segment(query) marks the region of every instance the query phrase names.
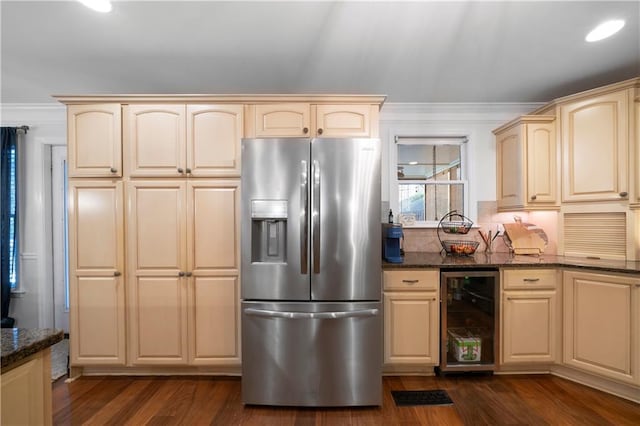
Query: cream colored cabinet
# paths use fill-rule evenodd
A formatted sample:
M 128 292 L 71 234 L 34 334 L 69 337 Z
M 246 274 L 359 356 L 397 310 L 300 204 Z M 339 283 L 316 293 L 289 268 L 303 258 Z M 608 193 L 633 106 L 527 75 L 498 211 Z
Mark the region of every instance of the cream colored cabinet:
M 497 159 L 497 191 L 498 209 L 503 210 L 523 209 L 527 210 L 544 209 L 557 209 L 558 175 L 558 153 L 555 132 L 555 116 L 531 116 L 523 116 L 495 130 Z
M 378 105 L 317 105 L 315 109 L 316 125 L 315 127 L 317 136 L 326 137 L 378 137 L 376 130 L 378 121 Z
M 70 181 L 68 210 L 69 218 L 70 303 L 70 365 L 125 365 L 125 311 L 124 264 L 123 185 L 121 181 L 100 180 Z
M 283 103 L 279 104 L 259 104 L 252 106 L 252 113 L 254 120 L 248 126 L 248 135 L 259 137 L 377 137 L 379 106 L 367 104 L 339 104 L 333 105 L 325 104 L 313 105 L 306 103 Z
M 182 181 L 132 181 L 128 183 L 128 227 L 127 231 L 128 265 L 128 312 L 130 363 L 135 364 L 187 364 L 187 339 L 186 324 L 187 320 L 186 255 L 186 202 L 185 198 L 186 182 Z
M 417 365 L 436 365 L 439 361 L 439 314 L 440 310 L 439 291 L 439 270 L 398 270 L 398 271 L 383 271 L 384 291 L 384 362 L 386 366 Z
M 563 277 L 564 297 L 564 363 L 575 368 L 623 382 L 640 385 L 640 278 L 632 275 L 615 275 L 576 271 L 565 271 Z
M 130 177 L 240 177 L 240 142 L 243 135 L 243 115 L 244 107 L 240 105 L 199 105 L 169 104 L 145 105 L 136 104 L 124 106 L 124 144 L 126 148 L 125 165 Z
M 281 103 L 277 104 L 260 104 L 254 106 L 254 127 L 255 137 L 307 137 L 311 136 L 311 111 L 310 104 L 304 103 Z
M 187 242 L 187 269 L 192 276 L 188 283 L 188 305 L 189 361 L 195 365 L 240 365 L 240 288 L 238 276 L 240 268 L 239 225 L 239 211 L 240 205 L 238 181 L 190 181 L 187 186 Z
M 634 173 L 634 194 L 631 201 L 635 208 L 640 208 L 640 87 L 636 87 L 635 92 L 633 105 L 634 111 L 634 115 L 633 136 L 632 141 L 634 156 L 633 155 L 634 160 L 632 170 Z M 640 250 L 640 235 L 638 238 L 638 250 Z M 640 255 L 636 258 L 640 260 Z
M 502 274 L 502 309 L 501 316 L 502 364 L 521 363 L 554 363 L 557 359 L 557 351 L 559 331 L 559 307 L 556 287 L 558 275 L 557 270 L 533 269 L 503 269 Z
M 90 105 L 68 105 L 67 110 L 68 157 L 68 177 L 118 177 L 122 175 L 121 104 L 92 104 Z
M 128 234 L 129 262 L 129 320 L 131 360 L 133 365 L 152 364 L 183 364 L 214 365 L 239 364 L 239 265 L 238 230 L 239 185 L 238 181 L 132 181 L 128 183 L 129 216 Z
M 629 109 L 630 89 L 624 89 L 595 96 L 591 96 L 565 103 L 560 105 L 563 171 L 562 202 L 627 200 L 629 188 Z
M 1 378 L 1 397 L 0 424 L 8 426 L 15 425 L 52 425 L 51 360 L 50 347 L 33 355 L 20 365 L 5 372 L 4 366 Z

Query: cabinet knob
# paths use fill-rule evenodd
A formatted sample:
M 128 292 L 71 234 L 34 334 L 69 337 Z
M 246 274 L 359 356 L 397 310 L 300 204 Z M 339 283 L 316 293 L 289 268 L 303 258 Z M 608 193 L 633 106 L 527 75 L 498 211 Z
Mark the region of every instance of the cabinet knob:
M 194 274 L 191 272 L 187 272 L 186 275 L 186 277 L 190 277 Z
M 536 196 L 535 194 L 531 196 L 531 200 L 536 200 L 537 198 L 537 194 Z
M 117 169 L 113 167 L 111 167 L 110 170 L 111 173 L 117 173 Z
M 181 271 L 178 273 L 179 278 L 180 277 L 184 277 L 185 276 L 185 272 Z
M 183 172 L 184 174 L 184 169 L 182 168 L 177 168 L 178 173 L 182 174 Z
M 318 134 L 321 135 L 323 134 L 323 129 L 321 128 L 320 127 L 317 131 Z
M 624 197 L 623 198 L 628 196 L 628 192 L 624 191 L 619 193 L 620 197 Z
M 306 127 L 303 128 L 303 133 L 306 134 L 309 132 L 309 129 Z
M 189 168 L 186 168 L 186 173 L 189 174 L 193 171 Z
M 115 271 L 113 274 L 113 276 L 117 277 L 121 276 L 121 272 L 119 271 Z

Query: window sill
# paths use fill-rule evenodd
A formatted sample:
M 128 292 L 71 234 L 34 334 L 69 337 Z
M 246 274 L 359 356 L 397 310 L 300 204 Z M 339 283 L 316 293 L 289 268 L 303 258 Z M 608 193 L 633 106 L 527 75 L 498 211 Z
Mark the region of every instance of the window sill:
M 26 291 L 22 290 L 12 290 L 10 294 L 10 297 L 13 298 L 22 298 L 26 295 Z

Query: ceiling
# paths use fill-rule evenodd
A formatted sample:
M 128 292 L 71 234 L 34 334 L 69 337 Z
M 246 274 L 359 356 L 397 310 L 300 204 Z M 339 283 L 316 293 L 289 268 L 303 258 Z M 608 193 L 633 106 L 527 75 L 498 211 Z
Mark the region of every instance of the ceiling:
M 73 1 L 4 1 L 0 2 L 1 26 L 1 102 L 6 103 L 31 103 L 54 102 L 53 94 L 109 94 L 158 93 L 162 94 L 303 93 L 387 94 L 387 102 L 544 102 L 557 97 L 640 75 L 640 1 L 498 2 L 471 1 L 433 2 L 321 2 L 115 1 L 111 14 L 98 14 Z M 586 43 L 583 38 L 592 27 L 608 18 L 624 18 L 627 24 L 619 34 L 598 43 Z

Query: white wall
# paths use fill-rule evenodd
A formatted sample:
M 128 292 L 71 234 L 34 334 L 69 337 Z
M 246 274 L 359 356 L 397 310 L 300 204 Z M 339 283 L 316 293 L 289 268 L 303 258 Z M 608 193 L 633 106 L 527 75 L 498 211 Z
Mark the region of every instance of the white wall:
M 397 211 L 396 164 L 396 160 L 395 136 L 467 136 L 469 140 L 467 148 L 467 163 L 469 198 L 467 215 L 474 221 L 477 217 L 477 202 L 496 200 L 496 160 L 495 141 L 492 130 L 520 115 L 529 113 L 543 104 L 537 103 L 414 103 L 385 103 L 381 111 L 380 120 L 380 136 L 382 140 L 382 187 L 383 213 L 385 209 L 385 203 L 391 202 L 390 207 Z
M 66 111 L 64 105 L 52 104 L 2 104 L 1 109 L 0 121 L 3 126 L 13 126 L 28 125 L 30 129 L 25 137 L 20 138 L 19 155 L 19 189 L 20 193 L 19 215 L 20 227 L 19 254 L 20 258 L 19 271 L 21 293 L 12 298 L 9 315 L 16 319 L 16 327 L 26 328 L 53 327 L 53 287 L 51 233 L 50 182 L 50 145 L 66 145 Z

